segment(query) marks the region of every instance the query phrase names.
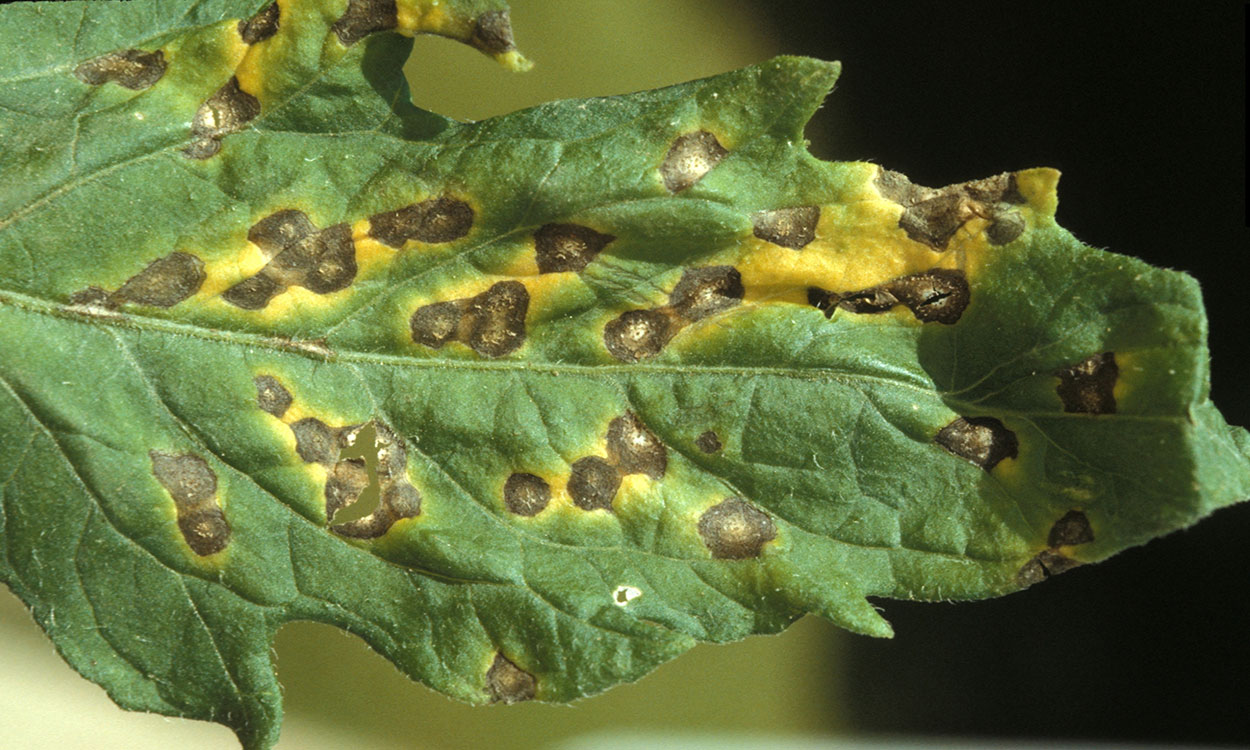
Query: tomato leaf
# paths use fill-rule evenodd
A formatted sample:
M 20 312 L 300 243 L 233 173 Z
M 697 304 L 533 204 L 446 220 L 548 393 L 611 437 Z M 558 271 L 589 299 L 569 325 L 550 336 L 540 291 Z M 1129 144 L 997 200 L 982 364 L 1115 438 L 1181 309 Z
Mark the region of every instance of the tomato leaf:
M 280 624 L 306 618 L 353 631 L 413 678 L 465 702 L 570 701 L 640 677 L 695 644 L 779 631 L 808 611 L 858 633 L 887 637 L 891 630 L 866 597 L 947 600 L 1000 596 L 1176 529 L 1250 495 L 1250 441 L 1209 403 L 1205 314 L 1193 279 L 1082 245 L 1054 222 L 1058 173 L 1041 167 L 932 190 L 870 163 L 823 163 L 807 153 L 801 129 L 837 79 L 838 64 L 790 57 L 655 92 L 555 103 L 477 123 L 459 123 L 412 106 L 400 70 L 414 33 L 442 33 L 522 70 L 503 5 L 492 0 L 227 0 L 17 4 L 0 9 L 9 54 L 0 63 L 0 578 L 24 600 L 69 663 L 126 707 L 228 724 L 248 748 L 275 742 L 282 710 L 269 647 Z

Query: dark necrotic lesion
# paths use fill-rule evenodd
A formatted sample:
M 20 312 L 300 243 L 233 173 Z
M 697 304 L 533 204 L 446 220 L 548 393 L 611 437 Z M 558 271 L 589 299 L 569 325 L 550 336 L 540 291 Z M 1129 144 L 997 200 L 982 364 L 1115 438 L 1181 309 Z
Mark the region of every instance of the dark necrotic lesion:
M 114 295 L 120 300 L 159 307 L 170 307 L 194 295 L 201 287 L 206 277 L 203 260 L 186 252 L 174 252 L 152 262 L 139 273 L 127 280 Z
M 917 320 L 952 325 L 961 318 L 971 299 L 970 287 L 963 272 L 956 269 L 935 268 L 925 272 L 898 277 L 880 285 L 861 290 L 837 292 L 814 287 L 808 289 L 808 303 L 823 311 L 828 318 L 838 309 L 861 314 L 883 313 L 899 305 L 906 306 Z
M 1116 412 L 1116 402 L 1114 391 L 1119 372 L 1114 353 L 1109 351 L 1093 355 L 1073 365 L 1056 370 L 1054 374 L 1060 379 L 1056 389 L 1066 413 L 1111 414 Z
M 912 239 L 938 251 L 946 250 L 951 239 L 966 222 L 976 217 L 987 219 L 986 238 L 993 245 L 1003 245 L 1018 238 L 1025 230 L 1025 221 L 1015 206 L 1027 202 L 1018 190 L 1015 173 L 1006 173 L 987 178 L 934 189 L 913 184 L 903 174 L 881 169 L 875 179 L 878 192 L 885 198 L 902 206 L 904 211 L 897 224 Z
M 257 404 L 260 409 L 276 417 L 281 418 L 289 408 L 293 401 L 292 394 L 275 378 L 268 375 L 261 375 L 253 379 L 257 392 Z
M 200 106 L 192 120 L 190 145 L 183 149 L 183 154 L 188 158 L 199 160 L 210 158 L 219 152 L 222 138 L 226 135 L 241 130 L 252 120 L 259 116 L 261 109 L 259 101 L 256 97 L 242 90 L 236 77 L 232 77 Z
M 476 215 L 471 206 L 463 200 L 444 196 L 430 199 L 371 216 L 369 235 L 380 242 L 394 248 L 400 248 L 410 239 L 429 244 L 437 244 L 451 242 L 467 235 L 472 227 Z
M 331 28 L 344 46 L 351 46 L 370 34 L 395 28 L 398 24 L 398 10 L 395 0 L 350 0 L 343 15 L 335 21 Z
M 615 358 L 629 363 L 657 355 L 677 333 L 690 324 L 738 306 L 744 297 L 745 292 L 740 272 L 732 266 L 723 265 L 686 269 L 669 296 L 668 304 L 659 308 L 627 311 L 605 325 L 604 342 L 607 351 Z
M 604 341 L 608 352 L 619 361 L 632 362 L 652 357 L 660 353 L 679 328 L 668 313 L 662 309 L 627 310 L 605 326 Z
M 1065 546 L 1084 544 L 1092 542 L 1096 539 L 1091 526 L 1085 512 L 1077 510 L 1070 510 L 1053 524 L 1048 535 L 1048 545 L 1055 548 Z
M 530 473 L 513 473 L 506 480 L 503 491 L 504 504 L 508 511 L 514 514 L 527 517 L 536 515 L 547 507 L 551 497 L 551 491 L 547 482 L 542 478 Z
M 527 288 L 519 281 L 509 280 L 495 283 L 485 291 L 473 297 L 429 304 L 419 307 L 410 318 L 411 335 L 414 342 L 433 348 L 439 348 L 449 341 L 462 341 L 482 357 L 497 358 L 508 354 L 523 346 L 526 336 L 526 318 L 530 300 Z
M 305 463 L 321 465 L 327 469 L 324 493 L 326 522 L 332 531 L 342 536 L 360 539 L 371 539 L 385 535 L 398 520 L 419 516 L 422 511 L 422 496 L 408 479 L 406 443 L 402 437 L 384 422 L 375 419 L 366 423 L 334 427 L 315 417 L 306 417 L 288 424 L 296 443 L 295 452 Z M 263 374 L 254 378 L 258 408 L 277 417 L 286 413 L 293 400 L 289 391 L 272 375 Z M 377 488 L 378 505 L 369 515 L 341 523 L 333 523 L 338 512 L 356 503 L 372 486 Z M 369 449 L 359 444 L 362 439 L 371 439 L 373 451 L 370 459 Z
M 813 241 L 820 216 L 820 207 L 812 205 L 777 209 L 758 212 L 752 215 L 753 233 L 755 237 L 780 246 L 797 250 L 801 249 Z
M 606 441 L 607 457 L 609 462 L 617 466 L 620 471 L 625 474 L 641 473 L 655 480 L 663 476 L 667 467 L 667 449 L 655 434 L 632 412 L 627 412 L 623 415 L 615 418 L 609 423 Z
M 1064 554 L 1060 548 L 1070 546 L 1092 543 L 1096 538 L 1086 514 L 1082 511 L 1073 509 L 1069 511 L 1053 524 L 1049 532 L 1047 542 L 1048 548 L 1041 551 L 1029 560 L 1016 572 L 1016 583 L 1022 587 L 1028 586 L 1080 566 L 1080 562 Z
M 575 505 L 584 510 L 610 510 L 623 477 L 632 474 L 642 474 L 656 481 L 663 477 L 668 466 L 667 449 L 659 437 L 632 412 L 627 411 L 609 422 L 606 438 L 606 458 L 598 456 L 583 457 L 572 464 L 567 490 Z
M 302 286 L 317 294 L 329 294 L 347 288 L 354 280 L 357 272 L 356 251 L 350 228 L 345 222 L 319 231 L 303 211 L 284 209 L 262 219 L 249 230 L 248 239 L 259 247 L 269 260 L 259 272 L 235 284 L 221 295 L 225 301 L 239 308 L 252 310 L 264 308 L 276 296 L 291 286 Z
M 467 304 L 467 300 L 455 300 L 424 305 L 416 310 L 411 317 L 410 322 L 411 335 L 414 342 L 436 349 L 441 347 L 449 341 L 458 339 L 462 336 L 460 326 Z
M 741 275 L 734 266 L 722 265 L 687 269 L 670 295 L 669 304 L 674 313 L 688 322 L 694 322 L 737 306 L 743 300 L 744 290 Z
M 517 280 L 497 282 L 486 291 L 470 299 L 465 315 L 470 320 L 467 342 L 472 349 L 480 355 L 491 358 L 498 358 L 514 351 L 522 345 L 525 339 L 525 320 L 529 303 L 529 295 L 525 286 Z
M 537 266 L 540 273 L 573 272 L 580 272 L 610 243 L 617 238 L 612 235 L 598 232 L 582 225 L 567 223 L 548 223 L 536 230 L 534 234 Z
M 189 298 L 199 291 L 206 277 L 203 260 L 194 255 L 180 251 L 176 251 L 151 262 L 141 271 L 128 279 L 117 291 L 111 293 L 97 286 L 89 287 L 74 294 L 70 301 L 75 304 L 85 304 L 114 309 L 128 302 L 156 307 L 169 308 Z
M 589 456 L 577 460 L 571 467 L 570 477 L 567 484 L 567 491 L 576 506 L 587 511 L 612 509 L 612 503 L 621 482 L 621 473 L 618 468 L 600 456 Z
M 157 50 L 149 52 L 137 49 L 127 49 L 101 55 L 79 64 L 74 70 L 74 76 L 87 85 L 100 85 L 110 82 L 131 90 L 143 90 L 155 84 L 162 78 L 167 66 L 163 51 Z
M 485 12 L 478 16 L 474 23 L 474 28 L 470 40 L 470 44 L 481 51 L 494 55 L 502 54 L 515 49 L 514 37 L 509 14 L 507 10 L 494 10 Z
M 698 522 L 698 533 L 714 558 L 723 559 L 749 559 L 760 555 L 766 543 L 776 538 L 776 526 L 769 516 L 740 498 L 733 497 L 720 502 L 703 513 Z
M 177 514 L 177 523 L 184 540 L 197 556 L 206 556 L 220 552 L 228 546 L 232 530 L 217 500 L 218 477 L 203 458 L 191 453 L 174 453 L 152 450 L 149 454 L 154 476 L 174 501 Z
M 1018 457 L 1018 440 L 1015 433 L 994 417 L 983 416 L 979 417 L 959 417 L 941 429 L 934 438 L 937 444 L 951 453 L 989 471 L 1004 459 Z
M 695 441 L 695 445 L 701 452 L 710 454 L 720 451 L 723 446 L 721 439 L 715 431 L 709 430 L 700 434 Z
M 533 699 L 537 692 L 537 679 L 531 674 L 523 670 L 501 653 L 497 653 L 486 675 L 486 687 L 492 702 L 502 702 L 506 705 Z
M 666 188 L 673 193 L 681 192 L 691 187 L 715 167 L 729 153 L 712 132 L 699 130 L 681 135 L 672 143 L 660 166 L 660 173 Z
M 290 428 L 296 441 L 296 450 L 301 459 L 308 463 L 318 463 L 331 468 L 336 461 L 342 446 L 341 433 L 316 417 L 306 417 L 291 424 Z
M 1040 552 L 1023 565 L 1017 573 L 1016 578 L 1017 586 L 1026 587 L 1042 581 L 1052 576 L 1066 572 L 1080 565 L 1079 561 L 1070 558 L 1055 550 L 1047 549 Z
M 277 2 L 271 2 L 249 19 L 239 21 L 238 32 L 244 43 L 252 45 L 270 38 L 276 34 L 280 25 L 280 9 Z

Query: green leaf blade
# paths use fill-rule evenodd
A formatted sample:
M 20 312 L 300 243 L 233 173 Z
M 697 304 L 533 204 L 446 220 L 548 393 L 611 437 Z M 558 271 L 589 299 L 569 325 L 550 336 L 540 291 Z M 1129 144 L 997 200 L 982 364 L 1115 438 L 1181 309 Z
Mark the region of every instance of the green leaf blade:
M 247 43 L 238 23 L 267 12 L 258 1 L 196 5 L 183 15 L 154 4 L 19 6 L 4 11 L 46 42 L 1 75 L 0 314 L 0 501 L 0 572 L 72 664 L 126 707 L 224 722 L 251 748 L 275 742 L 281 708 L 268 648 L 281 623 L 310 618 L 355 632 L 412 677 L 465 702 L 569 701 L 639 677 L 700 641 L 722 642 L 779 630 L 811 611 L 856 632 L 887 637 L 891 629 L 865 597 L 943 600 L 1000 596 L 1191 523 L 1250 494 L 1246 431 L 1227 427 L 1208 400 L 1206 325 L 1196 281 L 1083 246 L 1054 223 L 1056 172 L 1039 168 L 932 191 L 868 163 L 822 163 L 806 152 L 801 129 L 839 75 L 837 64 L 787 57 L 718 77 L 625 97 L 558 102 L 480 123 L 459 124 L 412 106 L 399 72 L 408 44 L 393 34 L 340 34 L 351 14 L 386 3 L 281 2 L 274 33 Z M 494 2 L 448 2 L 444 11 L 405 1 L 391 24 L 402 33 L 443 32 L 518 68 Z M 72 71 L 117 49 L 162 50 L 168 67 L 144 89 L 82 81 Z M 380 497 L 373 511 L 347 519 L 367 485 Z M 372 463 L 357 443 L 366 426 L 379 436 Z

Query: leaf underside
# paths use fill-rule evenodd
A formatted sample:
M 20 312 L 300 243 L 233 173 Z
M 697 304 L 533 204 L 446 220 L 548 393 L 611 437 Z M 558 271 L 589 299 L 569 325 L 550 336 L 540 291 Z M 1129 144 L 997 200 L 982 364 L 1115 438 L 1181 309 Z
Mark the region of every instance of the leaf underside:
M 20 3 L 1 10 L 0 112 L 0 578 L 23 599 L 66 659 L 124 707 L 223 722 L 250 748 L 275 742 L 282 710 L 269 649 L 278 626 L 295 619 L 329 622 L 359 635 L 413 678 L 465 702 L 569 701 L 639 677 L 697 643 L 779 631 L 808 611 L 862 634 L 891 633 L 866 596 L 945 601 L 1002 595 L 1181 527 L 1250 494 L 1246 431 L 1226 426 L 1208 399 L 1206 321 L 1193 279 L 1082 245 L 1054 223 L 1056 171 L 1036 168 L 932 190 L 870 163 L 823 163 L 807 153 L 801 129 L 837 79 L 837 64 L 786 57 L 714 78 L 622 97 L 558 102 L 478 123 L 460 124 L 412 106 L 400 72 L 414 33 L 442 33 L 522 69 L 501 1 L 235 0 L 136 3 Z

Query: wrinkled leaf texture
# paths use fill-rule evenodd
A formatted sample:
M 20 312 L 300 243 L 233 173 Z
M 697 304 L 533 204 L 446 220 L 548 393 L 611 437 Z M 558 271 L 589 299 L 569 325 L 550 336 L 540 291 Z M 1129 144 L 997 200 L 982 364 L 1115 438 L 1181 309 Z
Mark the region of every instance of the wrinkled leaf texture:
M 1054 222 L 1056 171 L 1036 168 L 935 191 L 868 163 L 822 163 L 807 153 L 801 129 L 836 81 L 838 65 L 793 57 L 654 92 L 551 104 L 478 123 L 458 123 L 412 107 L 400 70 L 414 33 L 443 33 L 521 69 L 502 3 L 333 0 L 134 2 L 15 4 L 1 10 L 0 141 L 0 577 L 25 601 L 65 658 L 124 707 L 223 722 L 250 748 L 275 742 L 282 710 L 269 647 L 280 624 L 306 618 L 355 632 L 413 678 L 462 701 L 571 700 L 641 676 L 695 644 L 779 631 L 808 611 L 862 634 L 891 633 L 866 596 L 949 601 L 1002 595 L 1188 524 L 1250 494 L 1246 431 L 1226 426 L 1208 399 L 1206 323 L 1194 280 L 1082 245 Z M 378 507 L 347 519 L 367 486 Z M 368 461 L 356 441 L 372 433 L 379 458 Z

